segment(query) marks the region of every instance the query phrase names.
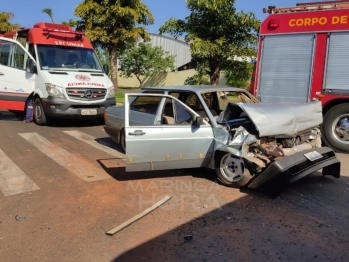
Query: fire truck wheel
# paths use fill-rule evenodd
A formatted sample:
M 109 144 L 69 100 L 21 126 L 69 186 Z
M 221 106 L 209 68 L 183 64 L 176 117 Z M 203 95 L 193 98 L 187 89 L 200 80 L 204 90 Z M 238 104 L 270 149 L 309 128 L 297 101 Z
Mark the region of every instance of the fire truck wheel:
M 323 137 L 322 137 L 326 145 L 338 152 L 349 153 L 349 135 L 348 131 L 349 111 L 349 102 L 344 104 L 340 104 L 333 107 L 325 114 L 322 126 L 321 126 Z
M 36 98 L 34 104 L 34 119 L 37 125 L 43 126 L 48 124 L 48 118 L 45 114 L 43 107 L 39 98 Z
M 224 152 L 217 152 L 215 160 L 215 168 L 218 179 L 225 185 L 230 186 L 235 186 L 240 187 L 245 185 L 249 182 L 252 177 L 248 172 L 244 172 L 244 161 L 239 158 L 235 156 L 230 153 Z

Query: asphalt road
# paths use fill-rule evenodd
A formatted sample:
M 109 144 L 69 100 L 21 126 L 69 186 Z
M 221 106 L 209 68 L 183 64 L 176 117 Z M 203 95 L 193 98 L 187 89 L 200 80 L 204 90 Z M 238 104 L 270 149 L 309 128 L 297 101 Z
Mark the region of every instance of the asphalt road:
M 27 124 L 8 111 L 0 111 L 0 261 L 146 261 L 349 261 L 349 155 L 338 154 L 342 164 L 341 178 L 323 177 L 319 173 L 309 176 L 285 189 L 278 198 L 272 199 L 266 197 L 242 193 L 233 188 L 228 188 L 218 184 L 212 171 L 204 169 L 193 169 L 151 172 L 125 173 L 123 155 L 105 133 L 102 126 L 93 121 L 55 121 L 51 127 L 40 127 L 32 123 Z M 109 236 L 105 233 L 146 209 L 167 195 L 174 196 L 167 203 L 113 236 Z

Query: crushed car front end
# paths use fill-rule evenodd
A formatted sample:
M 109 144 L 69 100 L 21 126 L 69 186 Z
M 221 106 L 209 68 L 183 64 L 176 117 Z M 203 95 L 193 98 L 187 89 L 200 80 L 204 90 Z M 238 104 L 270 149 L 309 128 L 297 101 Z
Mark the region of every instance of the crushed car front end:
M 265 104 L 229 103 L 226 108 L 217 119 L 217 122 L 227 134 L 216 138 L 216 152 L 214 160 L 218 178 L 226 185 L 239 185 L 242 191 L 254 190 L 272 196 L 278 195 L 285 186 L 321 169 L 324 175 L 331 175 L 336 178 L 340 178 L 340 162 L 331 148 L 321 147 L 321 134 L 318 127 L 322 122 L 322 109 L 320 103 L 289 104 Z

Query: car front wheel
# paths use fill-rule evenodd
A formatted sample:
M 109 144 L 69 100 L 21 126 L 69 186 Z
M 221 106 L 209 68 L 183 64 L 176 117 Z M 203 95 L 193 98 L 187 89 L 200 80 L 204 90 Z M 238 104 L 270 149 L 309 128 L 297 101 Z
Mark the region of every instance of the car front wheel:
M 243 160 L 235 156 L 230 153 L 224 152 L 220 152 L 216 154 L 215 164 L 215 168 L 218 179 L 224 184 L 228 186 L 235 186 L 240 187 L 245 185 L 249 182 L 252 177 L 248 172 L 244 172 L 244 164 Z

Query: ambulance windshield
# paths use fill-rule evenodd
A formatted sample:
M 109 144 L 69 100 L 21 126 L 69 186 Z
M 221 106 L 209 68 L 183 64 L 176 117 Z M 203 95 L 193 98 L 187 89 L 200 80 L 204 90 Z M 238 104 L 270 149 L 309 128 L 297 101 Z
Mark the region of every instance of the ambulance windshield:
M 102 68 L 99 62 L 93 49 L 71 47 L 51 45 L 37 45 L 38 59 L 39 65 L 42 70 L 49 70 L 72 71 L 92 71 L 103 72 Z

